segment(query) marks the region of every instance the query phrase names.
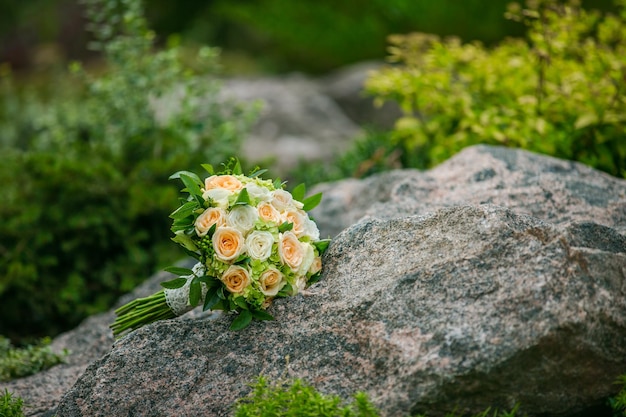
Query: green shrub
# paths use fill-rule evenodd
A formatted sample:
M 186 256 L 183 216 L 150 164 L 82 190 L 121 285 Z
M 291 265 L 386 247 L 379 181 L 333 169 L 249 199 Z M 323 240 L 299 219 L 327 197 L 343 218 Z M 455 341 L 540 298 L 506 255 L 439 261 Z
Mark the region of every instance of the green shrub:
M 352 403 L 342 406 L 343 401 L 339 396 L 322 394 L 313 387 L 300 379 L 271 383 L 264 376 L 259 376 L 258 380 L 252 385 L 253 390 L 248 396 L 241 399 L 235 404 L 234 417 L 350 417 L 354 416 L 369 417 L 376 417 L 380 415 L 379 411 L 371 402 L 366 393 L 360 392 L 355 394 Z M 473 417 L 514 417 L 518 415 L 519 405 L 515 405 L 509 412 L 496 410 L 492 412 L 490 407 L 481 413 L 474 414 Z M 463 414 L 453 411 L 446 414 L 446 417 L 459 417 Z M 426 414 L 417 414 L 413 417 L 426 417 Z
M 200 49 L 193 68 L 183 65 L 179 47 L 172 45 L 158 52 L 154 49 L 152 32 L 147 29 L 139 0 L 85 0 L 94 37 L 94 47 L 102 52 L 105 66 L 93 74 L 73 63 L 71 80 L 41 93 L 16 88 L 5 68 L 0 105 L 0 151 L 4 157 L 0 169 L 0 271 L 0 333 L 16 339 L 32 336 L 54 335 L 75 325 L 86 316 L 110 307 L 121 294 L 130 290 L 160 267 L 175 261 L 176 254 L 171 248 L 168 215 L 177 204 L 178 189 L 166 179 L 171 173 L 206 163 L 218 163 L 238 152 L 241 139 L 251 123 L 254 113 L 251 108 L 218 100 L 219 85 L 207 75 L 215 71 L 216 50 Z
M 0 336 L 0 381 L 7 381 L 12 379 L 19 378 L 34 374 L 49 368 L 63 362 L 64 358 L 69 352 L 65 351 L 61 354 L 54 353 L 49 346 L 52 341 L 48 338 L 44 338 L 40 340 L 35 344 L 20 348 L 13 347 L 7 338 Z
M 23 400 L 20 398 L 13 398 L 11 393 L 5 389 L 4 394 L 0 398 L 0 417 L 23 417 L 24 415 L 22 408 L 23 406 Z
M 626 1 L 617 0 L 618 15 L 582 10 L 575 1 L 563 3 L 553 0 L 532 0 L 524 10 L 518 5 L 511 5 L 506 16 L 524 22 L 528 29 L 526 40 L 508 39 L 493 48 L 487 48 L 478 42 L 463 44 L 457 39 L 443 39 L 433 35 L 417 34 L 390 36 L 390 60 L 398 64 L 381 70 L 367 80 L 366 89 L 380 101 L 393 100 L 400 104 L 406 115 L 396 122 L 393 134 L 394 146 L 401 150 L 404 158 L 415 155 L 409 165 L 421 168 L 429 167 L 446 159 L 466 146 L 481 143 L 518 147 L 588 164 L 616 176 L 626 177 L 626 36 Z
M 614 397 L 610 398 L 609 402 L 611 407 L 613 410 L 613 415 L 616 417 L 626 417 L 626 374 L 619 376 L 617 383 L 621 385 L 621 388 L 618 394 Z
M 297 417 L 348 417 L 352 416 L 375 417 L 379 416 L 378 412 L 370 402 L 364 393 L 355 394 L 353 403 L 346 405 L 342 405 L 342 400 L 339 396 L 321 394 L 316 389 L 299 379 L 289 382 L 271 384 L 261 375 L 258 380 L 253 386 L 253 391 L 250 396 L 240 399 L 236 405 L 234 417 L 286 417 L 290 416 Z

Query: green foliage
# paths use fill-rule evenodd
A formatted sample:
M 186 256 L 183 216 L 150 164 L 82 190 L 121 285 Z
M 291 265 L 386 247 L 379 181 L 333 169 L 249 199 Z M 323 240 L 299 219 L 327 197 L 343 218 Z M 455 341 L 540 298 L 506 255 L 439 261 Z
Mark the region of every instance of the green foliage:
M 210 10 L 232 24 L 243 28 L 236 32 L 239 37 L 250 32 L 249 41 L 265 48 L 263 59 L 271 58 L 275 66 L 282 69 L 294 67 L 314 72 L 320 72 L 365 59 L 377 59 L 384 54 L 384 38 L 391 33 L 401 33 L 419 28 L 447 35 L 453 34 L 468 38 L 477 38 L 492 42 L 516 31 L 517 27 L 506 22 L 501 16 L 509 0 L 493 0 L 487 8 L 482 0 L 467 0 L 460 2 L 452 0 L 433 1 L 399 0 L 373 0 L 365 2 L 338 2 L 330 0 L 302 0 L 297 2 L 286 0 L 264 0 L 253 2 L 236 2 L 221 0 Z
M 262 374 L 252 386 L 253 390 L 249 396 L 241 399 L 235 404 L 234 417 L 351 417 L 355 416 L 364 417 L 377 417 L 381 415 L 379 411 L 371 402 L 365 393 L 359 392 L 354 395 L 351 403 L 344 405 L 342 400 L 339 396 L 322 394 L 313 387 L 300 379 L 270 383 Z M 519 403 L 509 411 L 492 410 L 488 408 L 483 412 L 472 415 L 472 417 L 518 417 Z M 446 417 L 460 417 L 465 414 L 453 411 L 446 414 Z M 426 417 L 426 414 L 417 414 L 412 417 Z
M 13 347 L 7 338 L 0 336 L 0 381 L 6 381 L 34 374 L 49 368 L 63 362 L 64 358 L 69 352 L 65 351 L 61 354 L 54 353 L 49 346 L 51 342 L 49 338 L 44 338 L 35 344 L 20 348 Z
M 614 417 L 626 417 L 626 374 L 619 377 L 617 383 L 621 385 L 621 389 L 617 395 L 609 400 L 610 405 L 613 410 Z
M 201 49 L 191 67 L 183 65 L 179 47 L 173 43 L 163 50 L 155 50 L 153 43 L 154 34 L 146 27 L 139 0 L 85 0 L 94 39 L 93 47 L 103 52 L 105 67 L 97 73 L 89 73 L 77 63 L 72 64 L 72 81 L 39 93 L 16 88 L 5 66 L 0 73 L 0 150 L 4 158 L 0 170 L 0 219 L 0 329 L 0 333 L 15 338 L 55 334 L 76 325 L 85 316 L 109 308 L 121 294 L 130 290 L 161 266 L 176 261 L 170 242 L 168 215 L 177 202 L 177 188 L 167 180 L 170 173 L 206 162 L 218 162 L 238 151 L 241 139 L 252 121 L 254 111 L 249 107 L 218 100 L 219 85 L 207 75 L 215 71 L 216 50 Z
M 553 0 L 529 1 L 526 9 L 518 5 L 510 6 L 507 17 L 524 22 L 528 29 L 526 40 L 508 39 L 493 48 L 487 48 L 478 42 L 463 44 L 457 39 L 442 39 L 437 36 L 414 33 L 390 37 L 390 60 L 399 64 L 382 70 L 367 80 L 366 87 L 379 101 L 392 100 L 400 104 L 406 115 L 395 124 L 393 146 L 402 151 L 404 159 L 411 154 L 417 157 L 409 166 L 424 168 L 441 162 L 466 146 L 481 143 L 518 147 L 576 161 L 580 161 L 617 176 L 626 177 L 626 116 L 626 2 L 620 0 L 616 3 L 619 15 L 582 10 L 574 1 L 564 3 Z
M 364 393 L 358 393 L 354 395 L 354 400 L 351 404 L 343 405 L 340 397 L 332 395 L 325 395 L 320 393 L 313 387 L 298 379 L 288 383 L 284 382 L 270 384 L 265 377 L 261 376 L 253 386 L 253 391 L 250 396 L 241 399 L 237 402 L 234 414 L 235 417 L 286 417 L 290 416 L 297 417 L 349 417 L 353 416 L 372 417 L 380 416 L 378 412 Z
M 18 397 L 13 399 L 12 394 L 5 389 L 4 394 L 0 398 L 0 417 L 23 417 L 24 415 L 22 408 L 23 406 L 23 400 Z

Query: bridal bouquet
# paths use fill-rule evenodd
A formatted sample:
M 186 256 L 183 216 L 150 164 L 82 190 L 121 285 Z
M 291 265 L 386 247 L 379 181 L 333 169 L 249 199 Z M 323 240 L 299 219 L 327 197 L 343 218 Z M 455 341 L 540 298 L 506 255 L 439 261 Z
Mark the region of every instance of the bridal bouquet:
M 246 176 L 242 174 L 239 162 L 232 158 L 218 174 L 210 164 L 202 165 L 209 175 L 204 181 L 193 172 L 182 171 L 172 175 L 169 179 L 180 179 L 188 196 L 181 199 L 181 205 L 170 216 L 173 220 L 174 241 L 181 245 L 184 251 L 198 261 L 192 269 L 170 267 L 165 269 L 179 277 L 161 284 L 164 289 L 148 297 L 136 299 L 116 310 L 117 317 L 111 327 L 115 336 L 153 322 L 181 315 L 200 305 L 206 310 L 224 310 L 238 313 L 231 325 L 232 331 L 244 328 L 253 320 L 273 320 L 265 310 L 274 298 L 294 295 L 319 279 L 322 266 L 321 255 L 329 244 L 329 240 L 320 240 L 318 228 L 306 212 L 321 202 L 321 193 L 304 199 L 305 189 L 303 184 L 289 192 L 284 189 L 284 183 L 260 178 L 266 170 L 258 170 Z

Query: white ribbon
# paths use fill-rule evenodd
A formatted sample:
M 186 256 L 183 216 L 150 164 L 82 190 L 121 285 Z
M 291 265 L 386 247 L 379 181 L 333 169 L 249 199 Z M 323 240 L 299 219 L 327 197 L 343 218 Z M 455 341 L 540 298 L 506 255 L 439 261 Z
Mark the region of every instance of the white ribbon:
M 184 276 L 180 277 L 187 280 L 183 286 L 175 289 L 165 289 L 164 291 L 166 303 L 171 310 L 178 316 L 182 315 L 195 308 L 189 304 L 189 300 L 190 286 L 193 278 L 197 276 L 198 277 L 204 276 L 206 269 L 201 263 L 196 263 L 192 269 L 193 273 L 192 275 Z M 203 304 L 208 289 L 204 283 L 201 283 L 202 292 L 201 293 L 200 304 Z

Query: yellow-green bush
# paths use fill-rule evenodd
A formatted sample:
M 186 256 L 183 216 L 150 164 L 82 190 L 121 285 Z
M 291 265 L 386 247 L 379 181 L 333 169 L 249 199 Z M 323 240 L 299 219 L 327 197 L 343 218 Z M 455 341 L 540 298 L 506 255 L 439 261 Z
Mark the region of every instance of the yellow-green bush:
M 171 173 L 206 163 L 219 163 L 238 151 L 240 141 L 251 121 L 251 112 L 238 105 L 218 102 L 218 85 L 205 76 L 213 72 L 215 50 L 201 50 L 195 62 L 203 72 L 196 73 L 182 63 L 179 48 L 174 45 L 158 52 L 154 49 L 153 34 L 147 29 L 139 0 L 85 0 L 97 48 L 102 52 L 106 65 L 94 76 L 74 63 L 71 82 L 38 94 L 16 88 L 7 71 L 3 80 L 0 105 L 0 219 L 0 333 L 16 339 L 54 335 L 75 325 L 86 316 L 110 307 L 119 295 L 130 290 L 155 271 L 156 267 L 174 261 L 167 216 L 178 204 L 178 187 L 166 179 Z
M 493 48 L 487 48 L 478 42 L 463 44 L 457 39 L 415 33 L 390 37 L 390 60 L 397 64 L 381 70 L 367 80 L 366 89 L 380 101 L 393 100 L 400 104 L 405 114 L 395 125 L 393 139 L 406 158 L 414 158 L 404 164 L 423 168 L 441 162 L 466 146 L 483 143 L 523 148 L 585 163 L 617 176 L 626 177 L 626 4 L 625 0 L 617 0 L 618 15 L 582 10 L 575 1 L 532 0 L 524 8 L 515 4 L 509 6 L 507 17 L 524 22 L 528 29 L 526 39 L 508 39 Z

